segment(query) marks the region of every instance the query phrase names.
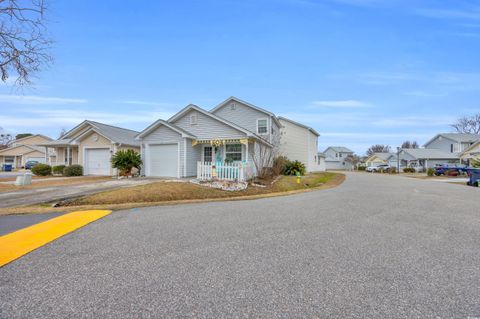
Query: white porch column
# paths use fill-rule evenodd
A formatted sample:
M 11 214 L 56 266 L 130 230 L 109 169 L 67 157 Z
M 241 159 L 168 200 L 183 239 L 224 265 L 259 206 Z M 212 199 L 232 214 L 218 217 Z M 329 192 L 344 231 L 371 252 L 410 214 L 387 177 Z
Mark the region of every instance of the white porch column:
M 70 146 L 67 146 L 67 156 L 66 160 L 67 166 L 70 166 L 71 165 L 70 158 L 71 151 Z
M 248 164 L 249 158 L 249 144 L 248 141 L 245 145 L 246 157 L 246 161 Z
M 45 163 L 51 165 L 51 163 L 49 159 L 48 149 L 49 148 L 45 146 Z
M 17 157 L 15 154 L 14 159 L 14 163 L 13 168 L 17 168 Z

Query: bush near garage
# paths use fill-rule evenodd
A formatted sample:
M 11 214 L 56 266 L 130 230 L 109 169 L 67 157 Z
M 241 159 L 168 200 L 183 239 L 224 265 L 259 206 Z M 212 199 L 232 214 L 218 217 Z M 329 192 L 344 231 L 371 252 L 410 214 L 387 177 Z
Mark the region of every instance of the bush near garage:
M 414 173 L 416 172 L 414 168 L 407 167 L 403 169 L 403 172 L 406 173 Z
M 36 175 L 41 176 L 47 176 L 51 175 L 52 171 L 52 169 L 50 165 L 40 163 L 38 164 L 37 164 L 31 168 L 31 172 Z
M 435 169 L 433 168 L 428 168 L 427 171 L 427 175 L 431 177 L 432 175 L 433 177 L 435 173 Z
M 137 152 L 133 150 L 130 149 L 126 150 L 119 150 L 113 155 L 111 159 L 112 167 L 118 169 L 120 176 L 127 176 L 131 175 L 132 169 L 135 168 L 140 170 L 142 164 L 141 155 Z
M 55 175 L 63 175 L 64 170 L 66 166 L 64 165 L 56 165 L 58 166 L 53 166 L 52 169 L 52 173 Z
M 306 169 L 305 165 L 302 163 L 298 161 L 288 161 L 285 165 L 284 175 L 297 175 L 297 173 L 298 173 L 303 176 L 305 175 Z
M 68 177 L 77 176 L 83 176 L 83 168 L 81 165 L 75 164 L 74 165 L 66 166 L 63 171 L 63 175 Z
M 366 170 L 366 166 L 360 166 L 356 169 L 359 171 L 365 171 Z

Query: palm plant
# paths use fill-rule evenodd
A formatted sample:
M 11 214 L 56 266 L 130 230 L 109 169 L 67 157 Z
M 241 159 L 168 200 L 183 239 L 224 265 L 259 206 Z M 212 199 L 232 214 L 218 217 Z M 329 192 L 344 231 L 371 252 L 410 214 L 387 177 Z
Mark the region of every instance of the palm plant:
M 111 159 L 112 167 L 119 170 L 119 175 L 123 176 L 127 176 L 131 175 L 132 168 L 140 169 L 142 162 L 140 154 L 133 150 L 129 149 L 127 150 L 120 150 L 115 153 Z

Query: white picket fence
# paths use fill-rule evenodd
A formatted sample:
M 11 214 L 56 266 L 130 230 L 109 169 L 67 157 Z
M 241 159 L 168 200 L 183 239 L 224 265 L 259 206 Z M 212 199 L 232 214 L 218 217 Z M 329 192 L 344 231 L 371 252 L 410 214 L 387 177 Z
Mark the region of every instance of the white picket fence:
M 202 180 L 213 180 L 211 179 L 238 181 L 245 181 L 247 177 L 247 165 L 242 163 L 230 163 L 201 162 L 197 162 L 197 179 Z

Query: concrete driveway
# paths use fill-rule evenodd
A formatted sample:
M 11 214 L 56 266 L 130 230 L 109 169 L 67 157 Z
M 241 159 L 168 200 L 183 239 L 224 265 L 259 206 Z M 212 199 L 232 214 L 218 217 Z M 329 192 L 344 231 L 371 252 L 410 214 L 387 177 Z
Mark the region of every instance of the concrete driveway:
M 158 181 L 154 179 L 113 179 L 108 181 L 79 184 L 56 186 L 35 188 L 31 189 L 5 193 L 0 193 L 0 209 L 3 208 L 30 205 L 58 200 L 95 193 L 103 191 L 123 187 L 128 187 L 142 185 Z
M 371 318 L 463 318 L 480 316 L 480 228 L 479 189 L 459 185 L 376 174 L 351 174 L 339 188 L 270 199 L 156 207 L 117 212 L 47 245 L 0 269 L 0 318 L 55 318 L 78 317 L 90 318 L 165 317 L 260 317 Z

